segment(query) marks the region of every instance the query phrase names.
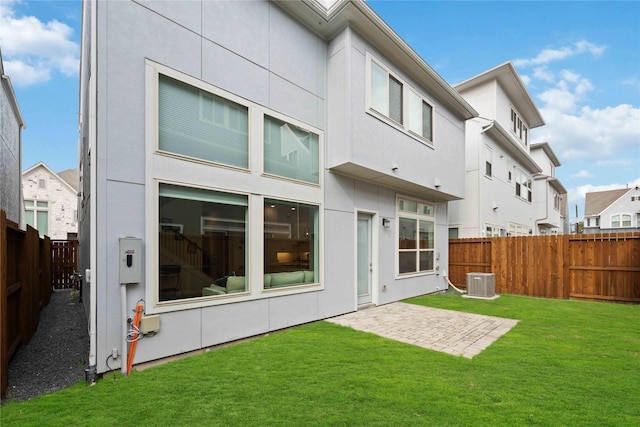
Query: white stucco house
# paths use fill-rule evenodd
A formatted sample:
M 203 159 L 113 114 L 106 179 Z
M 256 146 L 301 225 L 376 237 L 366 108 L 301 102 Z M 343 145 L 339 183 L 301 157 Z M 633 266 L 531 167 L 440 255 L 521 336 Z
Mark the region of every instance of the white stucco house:
M 47 235 L 54 240 L 67 240 L 77 238 L 78 228 L 77 201 L 78 175 L 76 169 L 71 169 L 56 173 L 43 162 L 39 162 L 22 172 L 22 188 L 24 196 L 24 211 L 25 223 L 38 230 L 41 236 Z
M 530 130 L 545 125 L 541 114 L 512 63 L 507 62 L 453 86 L 463 98 L 479 112 L 479 116 L 466 122 L 465 183 L 465 197 L 451 203 L 449 212 L 450 236 L 462 238 L 529 235 L 546 233 L 550 229 L 559 230 L 562 222 L 553 206 L 553 197 L 547 197 L 554 192 L 561 193 L 564 189 L 555 177 L 553 168 L 560 165 L 548 144 L 540 157 L 548 156 L 551 163 L 545 162 L 544 170 L 535 160 L 532 151 Z M 541 184 L 537 190 L 534 183 L 538 177 Z
M 569 232 L 569 219 L 567 215 L 567 191 L 560 181 L 556 176 L 555 169 L 562 165 L 548 142 L 530 144 L 530 153 L 532 157 L 542 170 L 540 174 L 534 176 L 532 184 L 534 215 L 534 234 L 538 235 L 551 234 L 564 234 Z
M 134 364 L 146 362 L 353 311 L 370 304 L 384 304 L 446 288 L 444 273 L 448 260 L 448 211 L 450 202 L 464 197 L 465 121 L 478 113 L 362 1 L 166 2 L 84 2 L 80 86 L 80 207 L 80 252 L 91 338 L 90 370 L 98 374 L 121 366 L 126 347 L 127 322 L 137 301 L 144 300 L 144 321 L 156 332 L 138 343 Z
M 614 233 L 640 231 L 640 187 L 635 186 L 630 188 L 586 193 L 585 200 L 584 234 L 595 233 Z
M 5 74 L 1 51 L 0 52 L 0 174 L 0 209 L 5 211 L 8 219 L 23 227 L 22 208 L 21 174 L 22 162 L 22 131 L 26 126 L 9 76 Z

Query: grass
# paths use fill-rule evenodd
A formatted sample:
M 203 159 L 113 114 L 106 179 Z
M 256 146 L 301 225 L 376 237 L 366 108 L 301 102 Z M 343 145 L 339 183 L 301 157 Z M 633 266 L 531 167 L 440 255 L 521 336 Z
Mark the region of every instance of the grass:
M 111 373 L 92 387 L 80 383 L 71 388 L 22 403 L 9 402 L 1 408 L 1 426 L 61 425 L 124 426 L 147 425 L 273 426 L 284 425 L 325 426 L 489 425 L 520 425 L 615 426 L 640 425 L 640 306 L 538 299 L 505 295 L 494 301 L 469 300 L 444 294 L 411 299 L 414 304 L 520 319 L 517 326 L 482 353 L 470 360 L 431 351 L 323 322 L 305 325 L 133 374 L 126 378 Z

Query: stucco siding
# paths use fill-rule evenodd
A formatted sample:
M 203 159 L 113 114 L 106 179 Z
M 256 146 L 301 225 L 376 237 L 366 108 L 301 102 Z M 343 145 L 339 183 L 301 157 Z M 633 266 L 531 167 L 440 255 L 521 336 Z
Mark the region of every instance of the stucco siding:
M 21 143 L 20 136 L 21 128 L 7 94 L 4 82 L 2 81 L 0 93 L 0 209 L 5 211 L 9 220 L 20 224 L 22 210 L 20 193 L 21 195 Z

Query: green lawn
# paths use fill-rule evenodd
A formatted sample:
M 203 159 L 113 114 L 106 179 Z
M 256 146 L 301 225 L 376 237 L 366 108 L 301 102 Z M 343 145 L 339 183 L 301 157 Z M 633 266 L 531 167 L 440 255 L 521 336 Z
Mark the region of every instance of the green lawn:
M 494 301 L 469 300 L 444 294 L 412 299 L 411 303 L 518 319 L 522 320 L 517 326 L 482 353 L 470 360 L 431 351 L 323 322 L 301 326 L 133 374 L 127 379 L 111 373 L 91 388 L 82 382 L 71 388 L 24 403 L 9 402 L 1 408 L 1 425 L 152 426 L 216 425 L 225 426 L 323 425 L 402 426 L 418 425 L 511 426 L 517 425 L 618 426 L 640 426 L 640 306 L 538 299 L 505 295 Z

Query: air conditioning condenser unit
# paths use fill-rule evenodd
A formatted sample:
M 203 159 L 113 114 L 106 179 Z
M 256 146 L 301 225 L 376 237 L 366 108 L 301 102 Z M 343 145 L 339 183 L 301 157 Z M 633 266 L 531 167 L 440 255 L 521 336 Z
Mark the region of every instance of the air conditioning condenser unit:
M 492 273 L 467 273 L 466 279 L 467 295 L 470 297 L 489 298 L 493 298 L 496 296 L 495 291 L 495 275 Z

